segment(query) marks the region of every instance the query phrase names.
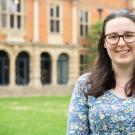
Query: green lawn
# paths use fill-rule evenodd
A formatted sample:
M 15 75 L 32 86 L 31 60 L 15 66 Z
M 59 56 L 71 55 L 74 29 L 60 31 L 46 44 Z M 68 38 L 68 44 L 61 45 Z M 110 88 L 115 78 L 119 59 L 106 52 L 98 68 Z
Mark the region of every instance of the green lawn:
M 65 135 L 66 133 L 66 128 L 67 110 L 68 106 L 70 98 L 71 97 L 47 97 L 43 96 L 41 97 L 20 97 L 4 98 L 0 98 L 0 135 Z

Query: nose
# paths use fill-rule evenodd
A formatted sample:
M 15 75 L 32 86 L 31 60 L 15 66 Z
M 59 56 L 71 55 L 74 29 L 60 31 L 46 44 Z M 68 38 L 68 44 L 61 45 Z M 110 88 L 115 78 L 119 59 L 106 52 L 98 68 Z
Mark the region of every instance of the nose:
M 120 37 L 119 41 L 118 42 L 118 46 L 125 46 L 126 44 L 126 43 L 123 38 L 124 37 Z

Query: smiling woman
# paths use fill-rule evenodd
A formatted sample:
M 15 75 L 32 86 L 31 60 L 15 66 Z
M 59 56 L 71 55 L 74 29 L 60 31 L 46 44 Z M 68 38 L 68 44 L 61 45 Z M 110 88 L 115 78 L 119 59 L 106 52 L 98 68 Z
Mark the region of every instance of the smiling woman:
M 118 17 L 120 18 L 116 18 L 110 21 L 106 24 L 105 34 L 105 47 L 107 50 L 109 57 L 111 58 L 113 67 L 115 66 L 115 64 L 130 64 L 130 66 L 134 67 L 135 55 L 135 32 L 134 34 L 135 28 L 135 23 L 131 20 L 127 18 L 123 17 Z M 125 66 L 127 65 L 123 65 Z
M 78 80 L 74 89 L 69 108 L 68 119 L 68 124 L 67 135 L 99 135 L 103 134 L 110 135 L 118 134 L 116 135 L 131 135 L 135 134 L 135 15 L 127 10 L 121 10 L 110 14 L 104 19 L 103 26 L 100 38 L 98 44 L 98 57 L 97 62 L 93 70 L 89 73 L 82 75 Z

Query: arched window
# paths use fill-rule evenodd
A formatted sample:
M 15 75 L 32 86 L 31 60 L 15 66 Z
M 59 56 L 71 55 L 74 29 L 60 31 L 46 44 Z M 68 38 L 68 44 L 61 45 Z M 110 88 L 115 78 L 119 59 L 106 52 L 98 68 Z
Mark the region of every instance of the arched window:
M 67 54 L 62 54 L 58 57 L 57 64 L 57 78 L 58 84 L 67 84 L 68 80 L 68 62 L 69 64 L 68 60 L 69 62 Z
M 51 82 L 51 59 L 49 54 L 47 53 L 42 53 L 41 56 L 41 81 L 43 85 L 46 84 L 50 84 Z
M 21 52 L 18 56 L 16 60 L 16 83 L 20 85 L 25 85 L 29 83 L 29 56 L 27 52 Z
M 0 85 L 5 85 L 9 84 L 9 58 L 6 52 L 4 51 L 0 51 Z

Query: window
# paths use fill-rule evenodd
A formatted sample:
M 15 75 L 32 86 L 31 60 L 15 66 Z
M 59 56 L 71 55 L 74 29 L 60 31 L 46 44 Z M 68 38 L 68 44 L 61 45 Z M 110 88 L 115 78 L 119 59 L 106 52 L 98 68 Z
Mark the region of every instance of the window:
M 8 54 L 4 51 L 0 51 L 0 85 L 5 85 L 9 84 L 9 71 L 10 63 Z
M 26 52 L 20 52 L 16 59 L 16 83 L 19 85 L 27 85 L 29 82 L 29 78 L 30 68 L 29 64 L 30 58 L 28 53 Z
M 68 77 L 69 73 L 68 69 L 70 68 L 68 68 L 69 62 L 69 58 L 67 54 L 63 53 L 64 54 L 59 55 L 57 62 L 57 80 L 58 84 L 67 84 L 68 82 Z
M 41 81 L 43 85 L 46 84 L 50 84 L 51 82 L 51 59 L 50 54 L 46 53 L 42 53 L 41 56 Z
M 83 74 L 87 68 L 89 63 L 89 56 L 86 54 L 81 54 L 80 57 L 80 74 Z
M 88 33 L 88 12 L 86 11 L 81 11 L 80 14 L 80 36 L 82 37 L 86 37 Z
M 1 3 L 2 9 L 1 7 L 2 11 L 2 28 L 5 29 L 20 30 L 24 29 L 24 0 L 2 0 L 2 5 Z
M 50 32 L 55 33 L 59 33 L 60 31 L 60 7 L 57 5 L 51 5 L 50 8 Z

